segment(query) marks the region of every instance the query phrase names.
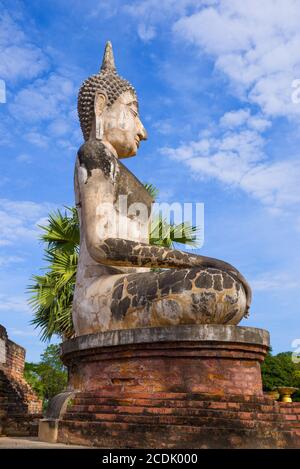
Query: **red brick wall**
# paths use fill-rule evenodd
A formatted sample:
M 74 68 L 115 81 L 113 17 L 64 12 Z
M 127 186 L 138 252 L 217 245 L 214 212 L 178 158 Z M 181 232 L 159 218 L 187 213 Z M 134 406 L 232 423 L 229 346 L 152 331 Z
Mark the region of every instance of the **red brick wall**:
M 6 329 L 0 325 L 0 371 L 5 377 L 7 381 L 7 386 L 14 390 L 16 397 L 16 403 L 21 401 L 27 410 L 27 414 L 36 414 L 41 412 L 42 404 L 24 378 L 25 355 L 26 353 L 25 349 L 12 341 L 8 339 Z M 5 393 L 5 390 L 1 391 Z
M 12 375 L 17 379 L 23 377 L 25 362 L 25 349 L 17 344 L 8 339 L 6 343 L 6 362 L 5 366 L 8 372 Z

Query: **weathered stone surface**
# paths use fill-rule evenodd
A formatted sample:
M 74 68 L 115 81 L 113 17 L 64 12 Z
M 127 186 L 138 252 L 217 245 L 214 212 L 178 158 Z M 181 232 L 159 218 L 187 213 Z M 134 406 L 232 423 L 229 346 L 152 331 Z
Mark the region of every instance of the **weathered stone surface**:
M 203 344 L 207 342 L 219 342 L 230 345 L 230 343 L 251 344 L 261 345 L 268 348 L 270 344 L 269 337 L 269 332 L 262 329 L 237 326 L 223 325 L 182 325 L 175 327 L 157 327 L 110 331 L 82 336 L 66 341 L 61 345 L 62 353 L 65 356 L 74 352 L 121 345 L 164 342 L 202 342 Z
M 223 395 L 262 395 L 260 364 L 269 348 L 269 339 L 267 331 L 233 326 L 186 326 L 119 331 L 78 337 L 63 344 L 63 359 L 69 370 L 69 387 L 77 391 L 105 390 L 113 382 L 120 384 L 124 392 L 167 392 L 204 393 Z
M 55 443 L 57 442 L 58 434 L 58 419 L 45 419 L 47 418 L 39 420 L 39 424 L 38 437 L 40 441 L 46 442 L 49 443 Z
M 45 414 L 45 418 L 50 420 L 53 419 L 58 419 L 62 417 L 62 416 L 66 411 L 68 404 L 73 398 L 76 394 L 72 391 L 66 391 L 58 394 L 51 399 L 49 403 Z
M 84 81 L 79 93 L 78 102 L 79 115 L 85 141 L 78 153 L 75 171 L 75 194 L 80 220 L 80 252 L 73 306 L 73 320 L 77 336 L 111 330 L 186 324 L 238 324 L 243 317 L 247 315 L 251 300 L 251 290 L 247 282 L 235 268 L 226 262 L 173 249 L 149 245 L 149 220 L 151 213 L 152 199 L 142 184 L 119 160 L 136 154 L 141 141 L 147 139 L 147 133 L 139 117 L 137 97 L 132 86 L 117 74 L 113 58 L 112 45 L 107 43 L 101 71 Z M 152 267 L 168 269 L 161 272 L 149 272 Z
M 89 139 L 93 124 L 94 118 L 94 101 L 97 92 L 105 93 L 110 107 L 124 92 L 131 91 L 136 100 L 134 87 L 129 82 L 118 75 L 115 66 L 111 43 L 107 42 L 103 62 L 99 73 L 90 77 L 86 80 L 85 80 L 80 89 L 78 99 L 78 113 L 82 130 L 85 140 Z

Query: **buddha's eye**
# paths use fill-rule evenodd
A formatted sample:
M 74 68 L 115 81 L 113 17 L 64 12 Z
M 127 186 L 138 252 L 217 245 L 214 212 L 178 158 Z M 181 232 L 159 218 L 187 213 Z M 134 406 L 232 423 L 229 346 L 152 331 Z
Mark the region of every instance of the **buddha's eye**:
M 138 116 L 138 112 L 136 110 L 132 108 L 130 108 L 130 112 L 135 116 L 133 117 L 137 117 Z

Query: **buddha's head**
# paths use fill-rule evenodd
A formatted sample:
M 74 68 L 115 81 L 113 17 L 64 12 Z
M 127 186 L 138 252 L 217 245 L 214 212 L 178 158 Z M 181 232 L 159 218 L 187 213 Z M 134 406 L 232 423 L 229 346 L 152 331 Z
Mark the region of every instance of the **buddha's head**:
M 135 91 L 131 84 L 117 74 L 114 62 L 113 52 L 111 43 L 107 42 L 100 72 L 84 81 L 80 89 L 78 99 L 78 111 L 81 127 L 85 141 L 92 139 L 97 139 L 102 141 L 106 145 L 120 158 L 134 156 L 137 152 L 141 140 L 145 140 L 148 136 L 139 116 L 138 103 Z

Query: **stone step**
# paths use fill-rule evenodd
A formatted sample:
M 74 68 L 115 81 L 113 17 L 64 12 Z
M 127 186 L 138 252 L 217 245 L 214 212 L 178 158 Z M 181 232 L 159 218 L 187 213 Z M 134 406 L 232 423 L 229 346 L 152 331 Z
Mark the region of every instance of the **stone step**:
M 244 409 L 234 409 L 228 408 L 221 409 L 217 407 L 216 408 L 186 407 L 157 407 L 151 406 L 148 407 L 132 405 L 120 405 L 116 406 L 108 405 L 99 405 L 95 404 L 91 405 L 77 405 L 76 403 L 69 408 L 72 413 L 97 413 L 101 412 L 110 413 L 116 413 L 139 414 L 148 415 L 146 414 L 171 415 L 185 416 L 194 415 L 216 415 L 220 414 L 225 415 L 229 418 L 236 418 L 238 414 L 244 417 L 242 418 L 253 418 L 257 415 L 264 416 L 275 416 L 281 419 L 283 415 L 273 410 L 271 407 L 269 411 L 264 413 L 259 409 L 245 411 Z
M 231 395 L 227 397 L 225 396 L 207 394 L 193 393 L 167 392 L 156 392 L 150 393 L 149 391 L 145 392 L 138 392 L 122 393 L 122 385 L 116 386 L 110 386 L 102 387 L 101 391 L 81 392 L 76 395 L 75 399 L 89 398 L 92 399 L 99 398 L 122 399 L 149 399 L 150 395 L 152 400 L 178 400 L 191 401 L 189 400 L 198 401 L 210 401 L 243 403 L 257 403 L 269 405 L 275 402 L 271 399 L 264 396 L 255 396 L 251 395 L 247 396 L 237 396 Z
M 152 426 L 148 424 L 137 423 L 102 421 L 78 421 L 66 420 L 61 423 L 59 433 L 61 442 L 67 443 L 91 445 L 91 440 L 96 447 L 105 448 L 117 447 L 122 448 L 152 448 L 157 449 L 157 432 L 160 436 L 159 448 L 181 449 L 206 448 L 255 448 L 260 449 L 289 447 L 294 448 L 298 447 L 300 439 L 296 432 L 272 429 L 268 432 L 263 432 L 256 428 L 237 428 L 184 425 L 170 425 L 156 424 Z
M 300 402 L 284 403 L 279 402 L 280 411 L 287 413 L 291 412 L 299 414 L 300 412 Z
M 243 422 L 229 422 L 229 420 L 225 420 L 220 418 L 216 419 L 211 418 L 209 419 L 193 417 L 195 418 L 185 418 L 179 417 L 158 415 L 148 416 L 143 415 L 143 416 L 123 414 L 76 414 L 68 413 L 67 420 L 74 420 L 95 421 L 107 422 L 130 423 L 154 425 L 164 424 L 167 425 L 184 425 L 207 426 L 213 427 L 217 426 L 226 428 L 237 425 L 239 428 Z M 254 426 L 254 422 L 246 422 L 246 426 L 250 424 L 249 428 Z
M 245 427 L 254 428 L 256 424 L 270 427 L 282 428 L 299 427 L 300 421 L 296 417 L 292 420 L 283 418 L 283 415 L 273 414 L 262 414 L 254 415 L 247 413 L 242 413 L 230 414 L 221 412 L 211 413 L 202 413 L 190 415 L 166 414 L 147 414 L 125 413 L 121 412 L 117 413 L 103 412 L 96 413 L 72 412 L 72 409 L 65 414 L 65 420 L 76 420 L 83 421 L 95 420 L 112 421 L 151 424 L 157 424 L 159 423 L 175 425 L 195 425 L 222 426 Z
M 169 400 L 147 399 L 125 398 L 98 397 L 96 398 L 84 398 L 80 397 L 75 397 L 73 405 L 80 406 L 102 406 L 104 405 L 113 407 L 126 406 L 130 407 L 165 408 L 186 408 L 227 409 L 233 411 L 246 411 L 274 412 L 278 412 L 278 405 L 274 404 L 248 403 L 243 403 L 220 401 L 203 401 Z

